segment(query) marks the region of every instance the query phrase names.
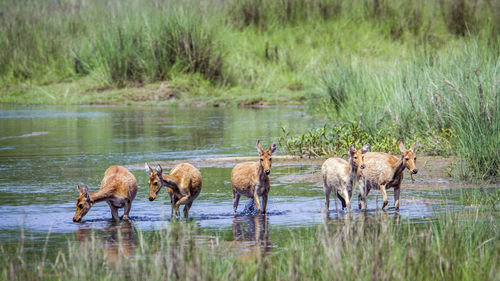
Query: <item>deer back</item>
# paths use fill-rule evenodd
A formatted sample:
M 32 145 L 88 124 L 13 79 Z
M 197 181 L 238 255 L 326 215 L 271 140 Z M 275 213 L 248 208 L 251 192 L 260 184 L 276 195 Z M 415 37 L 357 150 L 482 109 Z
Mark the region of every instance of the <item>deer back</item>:
M 202 182 L 202 178 L 201 174 L 197 168 L 192 165 L 188 163 L 182 163 L 173 167 L 169 175 L 175 178 L 178 184 L 179 190 L 184 190 L 189 189 L 191 194 L 195 194 L 201 190 Z
M 363 172 L 364 177 L 367 182 L 374 184 L 373 188 L 377 188 L 381 185 L 386 184 L 391 180 L 397 167 L 397 164 L 399 160 L 398 158 L 392 155 L 386 153 L 378 152 L 366 152 L 364 160 L 365 164 L 365 168 Z
M 103 180 L 101 181 L 101 185 L 100 190 L 105 191 L 111 195 L 116 196 L 133 200 L 137 192 L 137 182 L 133 174 L 129 170 L 124 167 L 120 166 L 110 166 L 105 172 Z

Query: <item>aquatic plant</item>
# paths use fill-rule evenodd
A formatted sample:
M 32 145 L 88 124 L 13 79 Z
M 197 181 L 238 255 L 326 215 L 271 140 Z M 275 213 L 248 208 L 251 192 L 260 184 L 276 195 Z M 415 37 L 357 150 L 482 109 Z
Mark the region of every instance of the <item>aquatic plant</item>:
M 27 238 L 22 237 L 15 249 L 0 245 L 0 279 L 5 280 L 68 280 L 80 279 L 101 280 L 147 280 L 165 279 L 188 280 L 265 280 L 271 278 L 275 280 L 356 280 L 373 278 L 383 280 L 400 278 L 408 280 L 495 280 L 499 278 L 497 269 L 500 264 L 500 241 L 498 237 L 498 216 L 492 211 L 481 211 L 475 208 L 468 208 L 464 212 L 442 214 L 436 219 L 426 223 L 412 224 L 399 218 L 398 214 L 383 212 L 373 214 L 363 213 L 356 217 L 346 216 L 331 221 L 327 219 L 319 227 L 297 228 L 282 236 L 270 254 L 258 248 L 242 257 L 242 253 L 230 247 L 228 243 L 217 238 L 198 235 L 194 223 L 172 222 L 167 229 L 147 232 L 138 231 L 133 251 L 128 250 L 122 234 L 118 234 L 115 241 L 116 246 L 111 246 L 91 234 L 85 242 L 69 243 L 53 256 L 48 256 L 46 247 L 30 255 L 25 249 Z
M 373 133 L 361 128 L 359 124 L 347 123 L 343 123 L 335 125 L 328 125 L 326 124 L 322 127 L 314 128 L 301 135 L 292 136 L 286 127 L 282 126 L 282 134 L 278 139 L 279 145 L 286 153 L 303 157 L 317 157 L 338 156 L 347 155 L 350 145 L 359 147 L 366 143 L 370 143 L 371 147 L 370 150 L 397 154 L 399 153 L 398 142 L 403 136 L 398 136 L 394 125 L 387 129 L 381 129 L 374 132 Z M 419 153 L 434 155 L 445 155 L 449 153 L 451 149 L 450 142 L 451 134 L 449 130 L 444 130 L 438 133 L 423 133 L 417 136 L 407 137 L 406 142 L 419 141 Z

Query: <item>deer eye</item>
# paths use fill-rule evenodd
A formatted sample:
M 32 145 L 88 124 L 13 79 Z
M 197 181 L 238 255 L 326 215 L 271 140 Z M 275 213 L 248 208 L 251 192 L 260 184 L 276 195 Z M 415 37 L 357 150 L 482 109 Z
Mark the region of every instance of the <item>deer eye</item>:
M 416 161 L 417 159 L 415 156 L 414 160 Z
M 154 182 L 153 185 L 155 185 L 155 186 L 159 184 L 156 182 Z
M 272 158 L 269 158 L 269 161 L 272 161 Z
M 407 161 L 410 159 L 407 157 L 404 159 Z
M 355 156 L 354 155 L 354 159 L 357 159 L 359 157 Z
M 84 207 L 82 206 L 84 205 L 80 204 L 79 203 L 78 208 L 82 209 Z
M 263 158 L 261 158 L 260 161 L 263 161 Z

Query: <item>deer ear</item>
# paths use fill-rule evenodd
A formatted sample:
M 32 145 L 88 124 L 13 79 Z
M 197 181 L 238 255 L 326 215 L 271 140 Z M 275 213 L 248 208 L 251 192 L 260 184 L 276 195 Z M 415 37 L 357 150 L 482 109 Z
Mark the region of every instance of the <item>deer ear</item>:
M 162 168 L 160 164 L 158 164 L 158 166 L 156 170 L 158 175 L 161 177 L 162 173 L 163 169 L 162 171 Z
M 90 202 L 90 198 L 88 190 L 88 187 L 85 185 L 83 189 L 83 191 L 87 201 Z
M 275 152 L 277 147 L 276 142 L 273 142 L 270 148 L 270 152 L 271 154 Z
M 416 141 L 411 147 L 410 149 L 415 153 L 417 149 L 418 145 L 418 141 Z
M 363 147 L 361 151 L 362 154 L 364 154 L 369 151 L 370 147 L 370 144 L 368 143 L 364 146 Z
M 80 185 L 78 183 L 77 187 L 80 194 L 84 194 L 84 192 Z
M 263 153 L 264 152 L 261 145 L 261 141 L 259 139 L 257 143 L 257 148 L 259 153 Z
M 355 147 L 352 145 L 351 144 L 349 151 L 349 155 L 352 156 L 353 155 L 355 151 Z
M 399 142 L 399 146 L 401 153 L 404 153 L 405 151 L 404 145 L 401 139 Z
M 145 170 L 150 174 L 148 175 L 152 175 L 153 171 L 153 170 L 147 163 L 146 161 L 145 166 Z

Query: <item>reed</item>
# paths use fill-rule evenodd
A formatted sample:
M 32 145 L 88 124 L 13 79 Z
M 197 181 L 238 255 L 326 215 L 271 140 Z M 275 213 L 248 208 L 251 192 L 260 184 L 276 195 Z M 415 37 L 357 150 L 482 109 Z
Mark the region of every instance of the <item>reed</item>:
M 354 280 L 374 278 L 384 280 L 399 278 L 419 280 L 495 280 L 500 277 L 495 269 L 499 267 L 500 241 L 498 237 L 498 217 L 493 210 L 467 207 L 461 212 L 440 214 L 437 219 L 424 223 L 413 224 L 395 215 L 382 212 L 373 214 L 363 213 L 358 216 L 347 216 L 331 221 L 327 220 L 317 227 L 294 229 L 279 235 L 279 240 L 272 241 L 277 245 L 268 256 L 264 250 L 252 252 L 241 259 L 242 253 L 234 250 L 225 242 L 214 237 L 200 236 L 194 224 L 172 223 L 168 229 L 148 232 L 138 231 L 134 253 L 127 256 L 121 234 L 116 237 L 116 251 L 122 255 L 112 258 L 105 252 L 110 250 L 109 242 L 104 242 L 92 235 L 86 242 L 70 243 L 53 256 L 44 255 L 45 250 L 36 253 L 32 256 L 22 249 L 25 240 L 21 239 L 16 251 L 0 245 L 0 276 L 4 280 L 74 280 L 78 279 L 107 280 L 121 280 L 125 278 L 134 280 L 155 279 L 200 280 L 262 280 L 272 278 L 278 280 Z

